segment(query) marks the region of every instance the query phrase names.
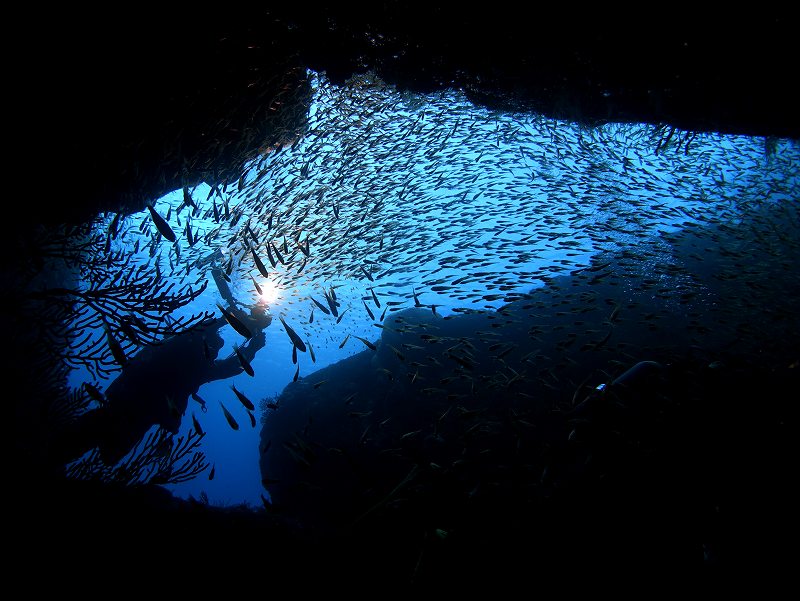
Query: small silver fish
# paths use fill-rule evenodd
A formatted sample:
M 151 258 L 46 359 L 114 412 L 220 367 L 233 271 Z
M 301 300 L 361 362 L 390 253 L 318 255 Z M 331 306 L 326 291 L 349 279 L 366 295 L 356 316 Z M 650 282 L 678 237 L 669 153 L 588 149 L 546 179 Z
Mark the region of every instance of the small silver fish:
M 254 371 L 250 363 L 244 356 L 236 345 L 234 343 L 233 349 L 241 365 L 244 370 L 249 376 L 254 377 Z
M 306 348 L 305 344 L 302 340 L 292 328 L 285 321 L 282 316 L 278 316 L 285 329 L 290 339 L 295 347 L 302 352 L 306 352 Z
M 220 401 L 220 405 L 223 411 L 224 415 L 230 426 L 234 430 L 238 430 L 239 426 L 235 419 Z
M 240 401 L 248 410 L 252 411 L 256 410 L 254 404 L 242 393 L 236 388 L 234 383 L 231 388 L 236 395 Z
M 161 235 L 171 242 L 176 242 L 176 235 L 165 219 L 150 205 L 148 205 L 151 217 Z

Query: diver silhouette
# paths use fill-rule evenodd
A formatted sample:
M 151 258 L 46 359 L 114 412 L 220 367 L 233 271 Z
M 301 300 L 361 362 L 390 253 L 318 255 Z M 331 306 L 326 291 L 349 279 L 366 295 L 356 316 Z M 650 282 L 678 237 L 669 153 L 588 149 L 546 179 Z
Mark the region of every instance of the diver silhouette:
M 106 404 L 85 413 L 64 429 L 55 444 L 54 453 L 57 461 L 65 463 L 78 458 L 90 449 L 98 447 L 102 459 L 108 466 L 117 463 L 140 441 L 152 426 L 159 425 L 173 434 L 177 434 L 190 396 L 195 395 L 203 384 L 236 376 L 244 371 L 239 358 L 234 354 L 224 359 L 216 360 L 224 342 L 218 331 L 229 323 L 222 317 L 211 321 L 208 325 L 167 338 L 160 345 L 145 347 L 133 356 L 122 372 L 105 390 Z M 220 286 L 221 295 L 230 303 L 229 311 L 253 332 L 253 337 L 238 350 L 247 361 L 252 361 L 256 354 L 265 344 L 264 329 L 270 325 L 272 318 L 261 304 L 252 305 L 249 315 L 237 307 L 229 289 Z

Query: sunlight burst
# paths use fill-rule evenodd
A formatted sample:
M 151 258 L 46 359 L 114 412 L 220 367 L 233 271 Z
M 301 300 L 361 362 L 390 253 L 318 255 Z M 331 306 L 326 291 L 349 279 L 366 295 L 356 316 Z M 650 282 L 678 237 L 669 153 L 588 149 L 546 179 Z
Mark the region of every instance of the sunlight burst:
M 259 297 L 259 301 L 264 304 L 273 304 L 278 300 L 280 293 L 279 287 L 273 281 L 268 281 L 260 283 L 261 293 Z

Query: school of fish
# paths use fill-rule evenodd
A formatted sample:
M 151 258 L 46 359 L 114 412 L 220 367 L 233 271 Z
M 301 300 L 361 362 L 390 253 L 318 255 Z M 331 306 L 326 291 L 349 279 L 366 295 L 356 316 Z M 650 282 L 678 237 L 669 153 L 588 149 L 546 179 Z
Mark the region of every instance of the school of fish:
M 179 285 L 202 282 L 208 275 L 209 255 L 224 269 L 226 279 L 249 292 L 256 303 L 266 281 L 281 292 L 280 322 L 291 343 L 293 364 L 301 352 L 345 346 L 350 336 L 361 343 L 359 350 L 377 350 L 375 338 L 363 337 L 365 324 L 382 328 L 388 314 L 414 307 L 430 310 L 432 315 L 493 311 L 564 274 L 579 273 L 600 283 L 611 272 L 589 262 L 594 256 L 618 256 L 677 307 L 702 301 L 703 287 L 688 265 L 675 263 L 659 249 L 659 239 L 672 245 L 688 232 L 712 225 L 734 229 L 746 214 L 749 225 L 724 272 L 731 278 L 757 277 L 762 266 L 748 260 L 745 242 L 783 231 L 795 251 L 800 181 L 800 147 L 796 142 L 687 132 L 634 124 L 603 124 L 591 129 L 530 114 L 497 112 L 474 106 L 457 90 L 424 96 L 399 92 L 369 74 L 355 77 L 342 88 L 328 83 L 322 73 L 312 75 L 314 94 L 307 132 L 288 146 L 273 148 L 251 161 L 237 182 L 182 189 L 182 200 L 127 217 L 107 216 L 101 226 L 114 232 L 112 247 L 128 249 L 130 267 L 150 268 Z M 248 339 L 251 332 L 220 304 L 216 306 L 237 332 Z M 499 361 L 515 349 L 499 341 L 490 350 Z M 107 342 L 121 365 L 126 355 L 108 331 Z M 469 354 L 452 352 L 455 367 L 470 369 Z M 614 325 L 594 337 L 595 349 L 606 345 Z M 607 322 L 613 325 L 622 307 L 611 307 Z M 402 364 L 410 349 L 390 349 Z M 223 405 L 230 427 L 239 426 Z M 703 248 L 697 248 L 697 265 L 703 265 Z M 764 208 L 774 217 L 759 220 Z M 252 368 L 243 360 L 242 367 L 252 376 Z

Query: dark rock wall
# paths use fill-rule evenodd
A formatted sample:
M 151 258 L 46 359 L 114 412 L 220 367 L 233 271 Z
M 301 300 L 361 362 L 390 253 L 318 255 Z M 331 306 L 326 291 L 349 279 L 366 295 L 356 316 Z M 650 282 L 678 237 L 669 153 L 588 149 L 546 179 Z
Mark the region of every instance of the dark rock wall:
M 189 12 L 176 9 L 131 9 L 125 14 L 102 14 L 75 7 L 51 9 L 30 34 L 38 59 L 20 67 L 22 85 L 19 89 L 32 130 L 27 136 L 29 165 L 51 189 L 67 187 L 75 193 L 46 201 L 54 206 L 39 217 L 56 222 L 74 213 L 76 220 L 101 210 L 140 211 L 146 201 L 181 185 L 236 180 L 244 161 L 273 144 L 290 141 L 302 131 L 309 95 L 304 68 L 325 71 L 334 82 L 370 69 L 400 88 L 423 92 L 449 87 L 463 88 L 475 102 L 496 108 L 533 111 L 592 124 L 609 120 L 660 123 L 688 130 L 789 137 L 800 137 L 791 69 L 794 58 L 792 20 L 780 11 L 704 16 L 673 11 L 655 16 L 602 10 L 487 8 L 477 11 L 407 2 L 382 2 L 361 7 L 313 9 L 297 3 L 266 9 Z

